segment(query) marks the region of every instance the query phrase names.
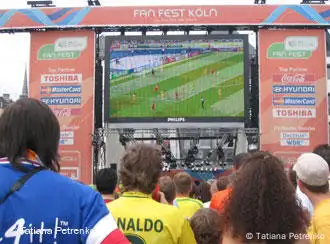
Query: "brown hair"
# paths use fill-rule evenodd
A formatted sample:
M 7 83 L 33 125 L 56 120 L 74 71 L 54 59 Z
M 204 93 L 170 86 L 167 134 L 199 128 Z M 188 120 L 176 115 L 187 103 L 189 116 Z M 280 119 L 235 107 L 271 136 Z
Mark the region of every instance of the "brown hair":
M 192 187 L 192 180 L 190 175 L 184 172 L 179 172 L 181 173 L 177 173 L 174 177 L 174 181 L 176 189 L 176 192 L 182 194 L 187 194 L 191 191 Z
M 164 193 L 166 200 L 169 204 L 172 204 L 176 194 L 175 185 L 173 179 L 169 176 L 164 176 L 159 179 L 160 191 Z
M 329 192 L 329 184 L 328 181 L 325 185 L 321 186 L 312 186 L 305 183 L 301 181 L 300 181 L 301 183 L 306 189 L 315 194 L 325 194 Z
M 160 148 L 150 144 L 136 144 L 127 148 L 121 160 L 120 171 L 119 170 L 120 179 L 125 191 L 129 191 L 137 189 L 143 193 L 147 194 L 151 194 L 155 188 L 157 184 L 158 180 L 160 176 L 162 163 L 161 152 Z
M 198 244 L 219 244 L 221 240 L 221 236 L 223 228 L 223 219 L 215 210 L 207 208 L 201 208 L 196 212 L 190 220 L 190 223 L 195 236 L 195 238 Z
M 212 197 L 210 190 L 210 184 L 204 181 L 201 181 L 199 185 L 198 185 L 196 189 L 196 193 L 195 198 L 205 203 L 210 201 Z
M 277 233 L 286 235 L 288 243 L 294 243 L 294 239 L 292 240 L 288 237 L 289 233 L 305 233 L 308 224 L 308 220 L 296 198 L 295 190 L 287 178 L 281 161 L 273 155 L 263 152 L 259 152 L 253 154 L 244 164 L 233 186 L 233 189 L 225 208 L 226 226 L 226 231 L 234 237 L 246 241 L 246 233 Z M 254 239 L 249 241 L 258 241 L 260 240 Z
M 229 184 L 229 177 L 227 176 L 222 176 L 218 178 L 216 182 L 217 187 L 218 191 L 221 191 L 226 189 Z

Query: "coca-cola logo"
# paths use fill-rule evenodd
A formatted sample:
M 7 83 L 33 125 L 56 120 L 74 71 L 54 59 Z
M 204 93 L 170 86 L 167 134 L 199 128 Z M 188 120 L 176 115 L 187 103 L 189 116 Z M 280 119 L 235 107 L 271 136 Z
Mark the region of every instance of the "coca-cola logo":
M 56 109 L 52 109 L 54 114 L 55 114 L 56 117 L 66 117 L 78 115 L 80 114 L 80 109 L 74 109 L 62 108 L 64 109 L 54 108 Z
M 289 83 L 294 84 L 311 83 L 315 82 L 315 78 L 313 74 L 294 73 L 284 73 L 280 74 L 275 74 L 273 77 L 273 81 L 287 84 Z
M 288 74 L 284 74 L 281 79 L 282 83 L 301 83 L 305 82 L 305 74 L 294 74 L 296 75 Z

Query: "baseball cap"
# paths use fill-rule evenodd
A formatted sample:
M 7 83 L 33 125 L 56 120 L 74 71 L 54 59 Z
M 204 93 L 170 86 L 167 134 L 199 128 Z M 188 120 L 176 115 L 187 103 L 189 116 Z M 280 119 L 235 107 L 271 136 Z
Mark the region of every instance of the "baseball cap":
M 293 169 L 296 173 L 299 180 L 308 185 L 313 186 L 323 186 L 327 184 L 329 175 L 329 167 L 326 161 L 320 156 L 316 154 L 312 153 L 304 153 L 298 158 L 296 163 L 293 168 Z

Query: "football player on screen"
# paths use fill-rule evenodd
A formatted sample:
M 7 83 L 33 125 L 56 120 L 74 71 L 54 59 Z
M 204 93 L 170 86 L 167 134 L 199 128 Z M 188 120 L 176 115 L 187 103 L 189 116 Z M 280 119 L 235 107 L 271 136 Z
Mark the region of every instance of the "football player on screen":
M 136 92 L 133 92 L 132 99 L 133 102 L 137 101 L 136 100 Z
M 201 98 L 201 105 L 204 110 L 205 108 L 205 100 L 203 96 Z

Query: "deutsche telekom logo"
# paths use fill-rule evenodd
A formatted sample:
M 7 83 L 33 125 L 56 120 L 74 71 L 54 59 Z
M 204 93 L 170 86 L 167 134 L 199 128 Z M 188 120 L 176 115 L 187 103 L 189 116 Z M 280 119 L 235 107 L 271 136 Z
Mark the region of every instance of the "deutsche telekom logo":
M 291 83 L 298 84 L 307 83 L 311 83 L 315 81 L 315 78 L 313 74 L 303 74 L 299 73 L 295 74 L 285 73 L 283 74 L 277 74 L 273 76 L 273 81 L 276 82 L 287 83 L 285 84 Z

